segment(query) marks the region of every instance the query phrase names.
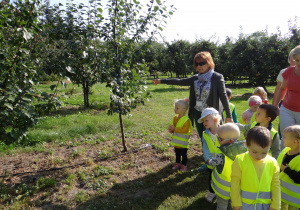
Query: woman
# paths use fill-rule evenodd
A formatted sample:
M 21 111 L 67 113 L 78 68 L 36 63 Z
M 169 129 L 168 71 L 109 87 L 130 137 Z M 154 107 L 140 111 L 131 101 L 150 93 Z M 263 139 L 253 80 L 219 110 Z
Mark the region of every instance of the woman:
M 300 44 L 292 50 L 292 57 L 295 62 L 295 66 L 288 67 L 282 74 L 283 80 L 279 89 L 274 105 L 277 106 L 280 111 L 279 119 L 280 129 L 281 133 L 288 126 L 296 124 L 300 124 L 300 67 Z M 283 102 L 280 108 L 278 106 L 284 96 Z
M 273 98 L 272 105 L 276 105 L 275 104 L 278 94 L 279 89 L 281 86 L 281 84 L 283 80 L 282 74 L 287 68 L 283 69 L 279 72 L 279 73 L 277 77 L 277 84 L 275 89 Z M 295 62 L 292 56 L 292 49 L 289 54 L 288 61 L 288 63 L 291 65 L 289 66 L 294 66 L 295 64 Z M 281 138 L 282 138 L 280 130 L 280 124 L 278 127 L 278 132 L 281 140 Z M 281 99 L 278 106 L 280 107 L 282 103 L 282 101 Z
M 219 111 L 220 115 L 223 116 L 223 107 L 227 117 L 224 122 L 232 122 L 232 116 L 229 105 L 229 102 L 227 98 L 224 79 L 222 75 L 214 71 L 215 64 L 214 63 L 210 53 L 208 52 L 200 52 L 195 55 L 193 62 L 194 68 L 198 74 L 188 78 L 180 79 L 173 78 L 171 79 L 155 79 L 151 81 L 155 85 L 160 84 L 164 84 L 186 86 L 190 86 L 189 104 L 189 108 L 188 115 L 194 126 L 194 120 L 200 138 L 202 138 L 202 134 L 204 130 L 203 123 L 199 123 L 198 120 L 201 116 L 202 110 L 208 107 L 212 107 Z M 220 106 L 220 100 L 223 103 Z

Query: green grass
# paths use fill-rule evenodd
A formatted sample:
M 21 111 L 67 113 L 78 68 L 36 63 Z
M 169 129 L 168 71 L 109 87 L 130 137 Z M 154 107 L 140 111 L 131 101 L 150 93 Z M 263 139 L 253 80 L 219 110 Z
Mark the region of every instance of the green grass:
M 169 160 L 170 163 L 159 169 L 148 167 L 142 169 L 131 159 L 132 155 L 120 157 L 119 168 L 113 168 L 109 166 L 95 165 L 91 159 L 87 158 L 85 167 L 64 175 L 62 179 L 58 174 L 49 174 L 47 178 L 39 178 L 36 184 L 28 183 L 15 187 L 5 183 L 3 178 L 0 182 L 0 202 L 6 203 L 0 208 L 23 209 L 28 209 L 53 203 L 53 209 L 68 209 L 76 205 L 76 209 L 206 209 L 216 209 L 216 203 L 211 204 L 205 201 L 208 177 L 206 173 L 200 174 L 194 170 L 202 164 L 204 159 L 197 154 L 193 150 L 189 150 L 189 171 L 182 173 L 170 173 L 171 164 L 174 160 L 174 154 L 169 145 L 168 139 L 172 136 L 166 132 L 168 125 L 174 114 L 174 100 L 189 97 L 189 88 L 161 84 L 156 86 L 152 85 L 151 80 L 148 80 L 148 90 L 153 94 L 149 102 L 131 111 L 132 117 L 123 117 L 126 138 L 135 138 L 136 140 L 128 149 L 134 149 L 145 143 L 153 145 L 153 156 L 160 156 L 160 161 Z M 63 95 L 67 92 L 74 90 L 64 102 L 64 108 L 46 116 L 40 118 L 38 124 L 27 133 L 30 139 L 43 143 L 34 146 L 20 147 L 14 148 L 10 146 L 0 145 L 1 156 L 19 154 L 24 154 L 28 152 L 43 153 L 52 157 L 53 164 L 64 164 L 65 160 L 60 159 L 55 152 L 55 148 L 65 145 L 75 147 L 68 157 L 72 160 L 84 156 L 87 149 L 103 142 L 108 143 L 97 154 L 98 159 L 105 158 L 115 155 L 117 146 L 121 147 L 121 140 L 119 120 L 117 113 L 109 117 L 101 107 L 109 102 L 109 90 L 102 83 L 94 86 L 90 100 L 92 105 L 90 109 L 84 109 L 81 88 L 69 83 L 66 89 L 59 87 L 59 94 Z M 255 88 L 231 88 L 233 95 L 231 100 L 236 106 L 238 120 L 248 107 L 247 100 Z M 42 91 L 50 91 L 49 84 L 43 84 L 36 87 Z M 191 143 L 191 147 L 201 149 L 201 144 L 198 140 Z M 133 178 L 129 175 L 130 170 L 143 175 L 138 178 Z M 31 201 L 32 196 L 37 196 L 43 193 L 43 198 L 36 201 Z M 72 198 L 67 198 L 65 194 L 77 188 Z M 267 90 L 272 93 L 276 87 L 270 86 Z M 274 122 L 274 128 L 278 127 L 278 118 Z M 63 189 L 59 188 L 63 185 L 68 185 Z M 120 184 L 117 180 L 123 180 Z

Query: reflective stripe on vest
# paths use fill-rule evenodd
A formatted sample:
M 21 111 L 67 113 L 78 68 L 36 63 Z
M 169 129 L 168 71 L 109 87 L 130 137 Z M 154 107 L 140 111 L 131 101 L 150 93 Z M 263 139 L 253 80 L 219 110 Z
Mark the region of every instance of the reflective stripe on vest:
M 300 184 L 296 184 L 286 173 L 282 172 L 281 172 L 279 176 L 281 185 L 281 198 L 283 202 L 295 207 L 300 208 Z M 300 155 L 299 155 L 295 157 L 289 162 L 289 168 L 296 171 L 300 171 Z M 280 166 L 281 166 L 284 157 L 288 152 L 291 148 L 287 147 L 282 150 L 282 151 L 278 157 L 277 161 Z
M 176 139 L 173 138 L 171 143 L 181 145 L 186 146 L 190 143 L 187 141 L 183 141 Z
M 268 210 L 270 206 L 269 204 L 263 204 L 257 203 L 256 205 L 244 203 L 242 201 L 242 209 L 245 210 L 257 210 L 255 209 L 264 210 Z
M 287 194 L 283 192 L 281 192 L 281 199 L 284 201 L 289 201 L 289 203 L 288 202 L 284 202 L 299 208 L 300 204 L 300 199 L 298 199 Z
M 257 197 L 257 193 L 249 192 L 241 190 L 241 197 L 252 200 L 256 200 L 256 198 L 265 199 L 271 199 L 271 192 L 259 192 L 258 196 Z
M 176 136 L 174 137 L 184 138 L 182 139 L 187 139 L 187 141 L 190 137 L 190 135 L 186 135 L 181 133 L 173 133 L 173 137 Z
M 226 196 L 224 197 L 229 197 L 230 199 L 230 192 L 224 190 L 220 188 L 212 181 L 212 183 L 211 183 L 213 188 L 216 194 L 217 193 L 220 197 L 224 196 L 222 197 Z M 222 196 L 220 196 L 221 194 Z

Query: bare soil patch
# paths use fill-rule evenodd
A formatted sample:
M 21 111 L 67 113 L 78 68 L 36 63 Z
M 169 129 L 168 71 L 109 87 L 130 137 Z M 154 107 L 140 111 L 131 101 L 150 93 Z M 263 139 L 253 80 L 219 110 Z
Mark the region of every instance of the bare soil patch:
M 105 188 L 104 193 L 109 191 L 109 195 L 118 196 L 123 199 L 129 197 L 151 199 L 153 190 L 151 187 L 147 188 L 139 187 L 139 180 L 152 173 L 158 172 L 164 168 L 169 173 L 174 173 L 171 169 L 175 157 L 172 146 L 166 151 L 160 152 L 151 145 L 141 144 L 138 148 L 135 146 L 138 139 L 130 138 L 125 140 L 128 147 L 128 153 L 121 153 L 121 143 L 114 145 L 112 141 L 108 141 L 95 145 L 89 145 L 87 144 L 74 147 L 66 146 L 54 146 L 50 144 L 46 145 L 45 152 L 32 152 L 15 155 L 9 155 L 0 157 L 0 163 L 1 167 L 0 172 L 5 185 L 12 188 L 24 183 L 28 185 L 34 185 L 39 178 L 44 177 L 50 177 L 55 179 L 57 183 L 56 187 L 46 194 L 42 192 L 32 195 L 30 199 L 33 208 L 40 209 L 54 209 L 59 205 L 66 203 L 67 208 L 75 208 L 78 203 L 72 202 L 77 194 L 82 191 L 89 196 L 99 194 L 99 188 L 90 186 L 91 183 L 84 182 L 78 178 L 78 173 L 83 172 L 90 175 L 97 166 L 101 166 L 111 168 L 113 173 L 106 177 L 104 181 Z M 190 170 L 199 167 L 203 161 L 199 138 L 194 130 L 191 136 L 191 142 L 192 146 L 189 150 L 189 159 L 188 167 Z M 116 184 L 128 183 L 133 181 L 136 188 L 132 191 L 124 191 L 115 187 L 111 190 L 112 186 L 116 186 Z M 71 174 L 75 174 L 76 177 L 72 185 L 68 184 L 65 180 Z M 101 152 L 103 147 L 110 152 L 108 157 L 104 157 Z M 3 178 L 6 173 L 8 175 Z

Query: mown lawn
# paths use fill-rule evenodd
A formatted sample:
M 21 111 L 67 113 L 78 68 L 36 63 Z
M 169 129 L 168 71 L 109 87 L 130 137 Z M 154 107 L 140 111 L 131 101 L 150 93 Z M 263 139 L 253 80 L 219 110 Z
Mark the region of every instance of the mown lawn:
M 20 147 L 16 148 L 0 145 L 0 160 L 2 165 L 8 168 L 5 175 L 2 169 L 0 185 L 0 208 L 23 209 L 161 209 L 215 209 L 217 205 L 208 203 L 204 198 L 207 191 L 207 173 L 199 174 L 196 170 L 203 162 L 201 150 L 201 143 L 194 128 L 189 151 L 188 171 L 183 173 L 170 171 L 175 157 L 172 149 L 169 145 L 170 134 L 166 130 L 167 126 L 174 114 L 173 108 L 174 100 L 188 97 L 189 92 L 188 87 L 182 87 L 163 85 L 154 86 L 148 79 L 148 89 L 152 94 L 152 98 L 144 106 L 140 106 L 131 112 L 132 117 L 124 117 L 125 132 L 129 153 L 120 155 L 122 150 L 119 120 L 117 115 L 110 116 L 106 114 L 105 108 L 109 100 L 109 90 L 102 84 L 95 85 L 90 96 L 91 109 L 83 109 L 83 98 L 80 87 L 68 84 L 66 89 L 59 87 L 60 95 L 72 92 L 69 98 L 64 99 L 64 108 L 46 116 L 41 117 L 37 125 L 28 132 L 29 137 L 42 143 L 34 146 Z M 238 119 L 247 108 L 247 100 L 255 88 L 231 88 L 233 93 L 231 102 L 236 104 Z M 49 91 L 50 84 L 44 84 L 35 87 L 42 91 Z M 270 85 L 267 90 L 272 93 L 275 87 Z M 148 144 L 153 146 L 140 150 L 139 148 Z M 276 129 L 278 125 L 277 118 L 274 123 Z M 14 161 L 20 163 L 19 167 L 14 165 Z M 27 171 L 31 173 L 16 174 Z

